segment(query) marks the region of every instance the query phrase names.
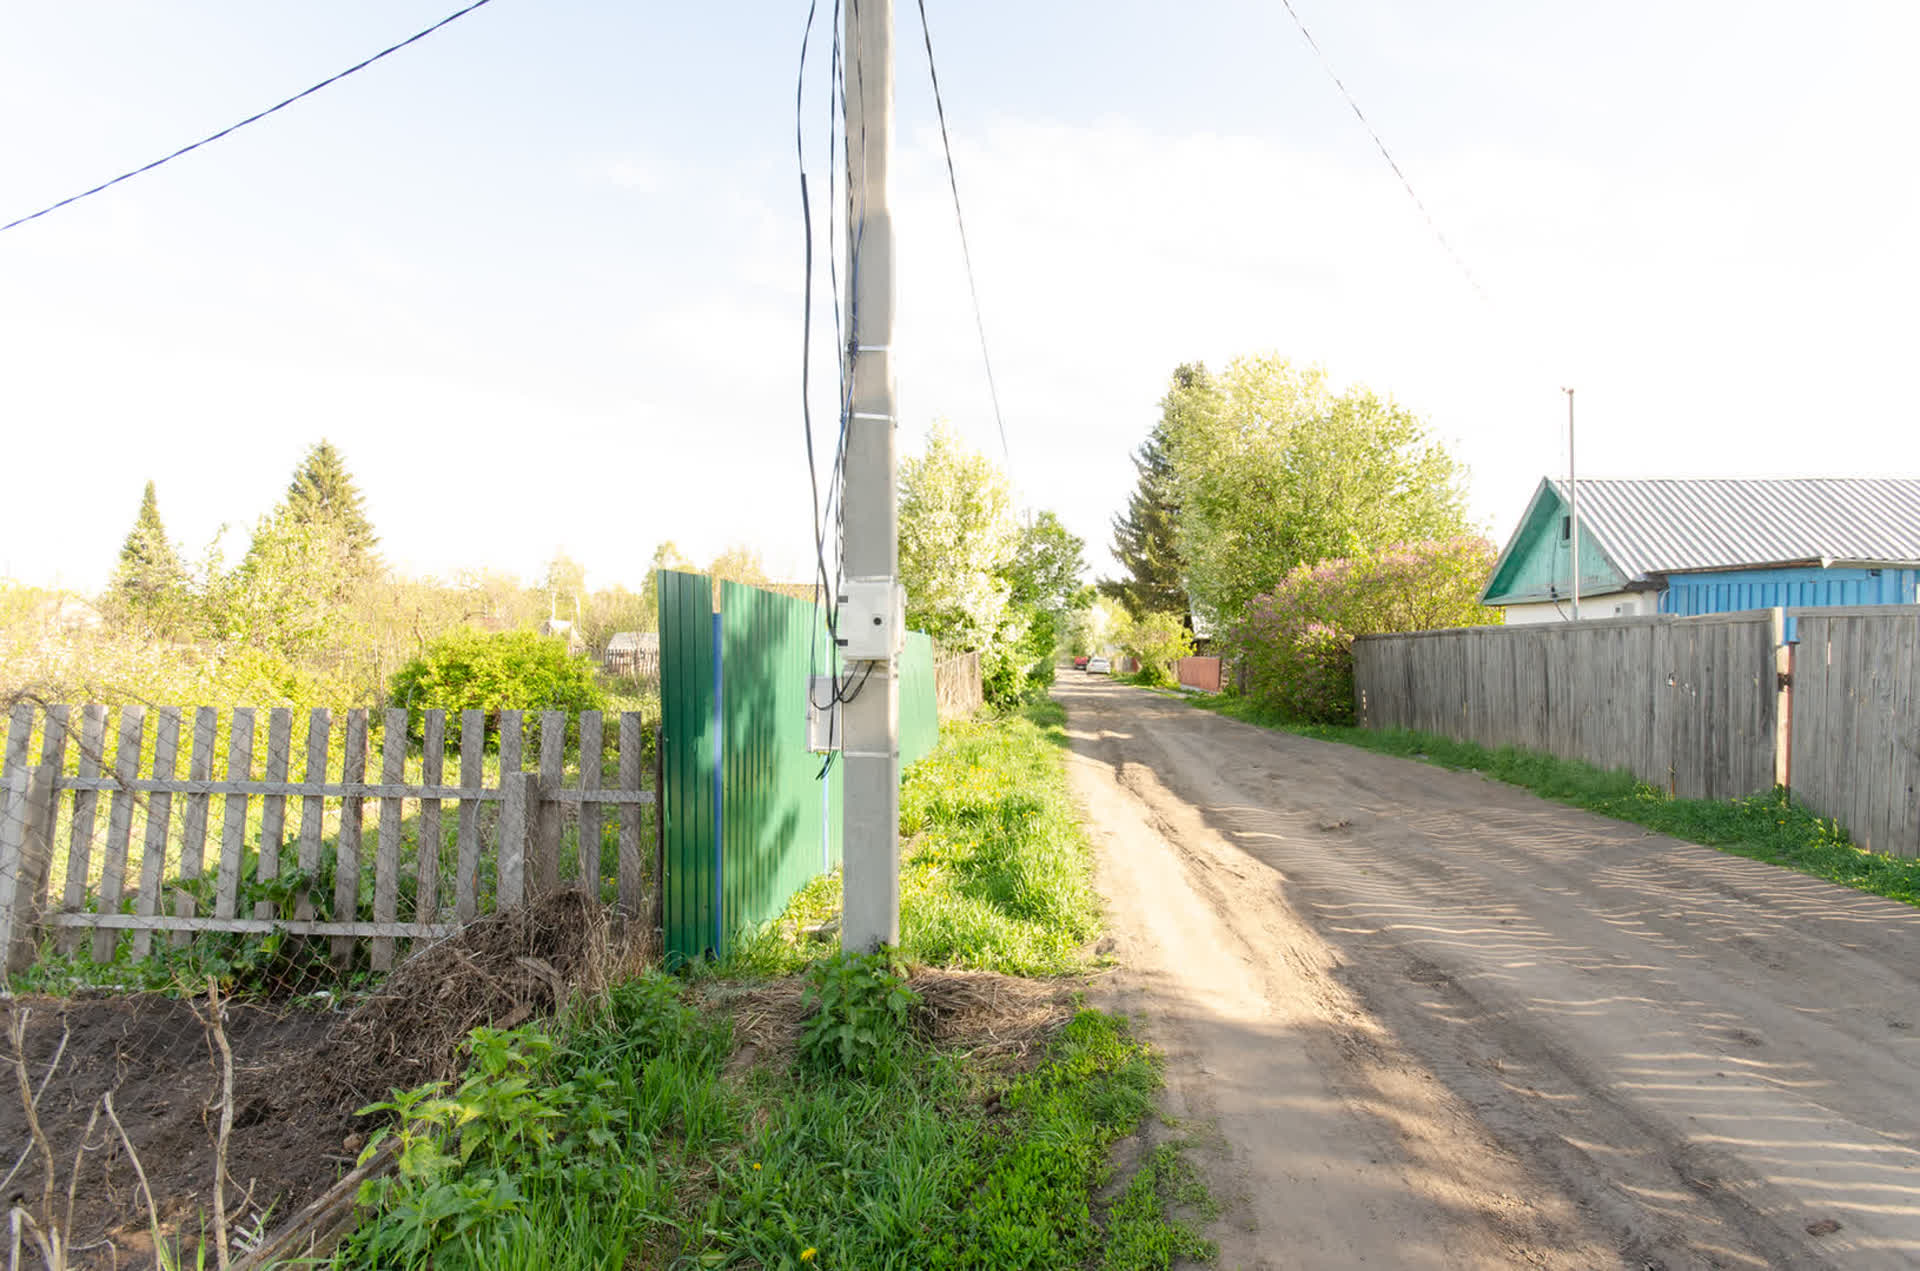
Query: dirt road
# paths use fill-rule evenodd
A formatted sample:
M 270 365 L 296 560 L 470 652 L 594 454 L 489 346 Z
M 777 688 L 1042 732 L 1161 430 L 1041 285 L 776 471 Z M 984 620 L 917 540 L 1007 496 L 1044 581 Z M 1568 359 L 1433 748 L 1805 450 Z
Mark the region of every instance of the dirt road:
M 1120 970 L 1110 991 L 1168 1052 L 1171 1112 L 1220 1133 L 1214 1190 L 1230 1206 L 1218 1229 L 1224 1267 L 1907 1267 L 1920 1265 L 1920 911 L 1554 805 L 1480 777 L 1254 728 L 1098 677 L 1064 671 L 1055 694 L 1069 708 L 1073 779 L 1098 847 Z

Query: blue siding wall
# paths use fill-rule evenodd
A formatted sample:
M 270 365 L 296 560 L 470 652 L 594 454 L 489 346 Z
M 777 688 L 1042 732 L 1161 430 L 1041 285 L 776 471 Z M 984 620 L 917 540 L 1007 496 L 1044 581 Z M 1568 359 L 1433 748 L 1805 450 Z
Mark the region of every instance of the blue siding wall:
M 1913 604 L 1920 599 L 1920 571 L 1900 569 L 1817 568 L 1807 567 L 1669 575 L 1667 589 L 1660 595 L 1659 612 L 1683 615 L 1730 612 L 1776 607 L 1819 607 L 1863 605 Z M 1786 638 L 1794 639 L 1791 618 Z

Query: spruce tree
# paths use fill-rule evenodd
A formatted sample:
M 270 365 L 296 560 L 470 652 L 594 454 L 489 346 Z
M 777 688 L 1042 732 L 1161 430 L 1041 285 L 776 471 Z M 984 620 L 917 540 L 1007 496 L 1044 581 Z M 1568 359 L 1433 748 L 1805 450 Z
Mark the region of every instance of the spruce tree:
M 146 484 L 136 521 L 121 548 L 113 585 L 115 593 L 130 605 L 150 608 L 162 599 L 176 592 L 183 580 L 184 572 L 178 556 L 165 531 L 158 508 L 155 483 L 149 480 Z
M 1121 602 L 1134 617 L 1164 611 L 1188 618 L 1188 600 L 1184 583 L 1184 567 L 1175 545 L 1174 530 L 1178 510 L 1173 498 L 1173 470 L 1168 448 L 1168 418 L 1177 410 L 1181 394 L 1205 383 L 1207 372 L 1202 364 L 1184 364 L 1175 371 L 1167 397 L 1162 402 L 1163 417 L 1132 457 L 1139 477 L 1125 514 L 1114 518 L 1113 555 L 1129 571 L 1126 578 L 1102 582 L 1101 592 Z
M 371 572 L 375 565 L 378 539 L 363 509 L 363 499 L 336 448 L 324 437 L 305 457 L 289 485 L 283 514 L 290 525 L 314 527 L 327 535 L 347 568 L 354 573 Z

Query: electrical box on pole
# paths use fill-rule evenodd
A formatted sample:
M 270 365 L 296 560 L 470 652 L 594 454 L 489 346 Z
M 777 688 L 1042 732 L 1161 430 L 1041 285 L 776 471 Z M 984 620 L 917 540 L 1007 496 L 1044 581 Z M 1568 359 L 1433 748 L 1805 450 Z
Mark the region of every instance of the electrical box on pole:
M 837 640 L 843 659 L 874 661 L 898 658 L 905 647 L 905 590 L 898 583 L 848 580 L 838 598 Z

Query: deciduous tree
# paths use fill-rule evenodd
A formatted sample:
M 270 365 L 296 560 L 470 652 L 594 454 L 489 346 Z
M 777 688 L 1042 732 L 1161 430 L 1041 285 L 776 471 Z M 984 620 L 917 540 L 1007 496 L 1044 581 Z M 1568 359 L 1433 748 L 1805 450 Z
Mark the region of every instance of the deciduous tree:
M 672 540 L 665 540 L 656 547 L 641 592 L 640 630 L 651 631 L 658 629 L 659 600 L 657 575 L 659 571 L 690 571 L 698 568 Z
M 1186 625 L 1183 614 L 1160 612 L 1135 616 L 1123 613 L 1114 637 L 1126 652 L 1140 661 L 1142 674 L 1152 683 L 1171 684 L 1175 681 L 1172 665 L 1180 659 L 1191 655 L 1194 647 L 1192 634 Z
M 585 582 L 586 568 L 562 551 L 556 551 L 555 556 L 547 563 L 541 583 L 547 593 L 550 617 L 573 619 L 583 614 L 586 595 Z
M 1010 489 L 1004 473 L 985 457 L 968 449 L 944 422 L 932 428 L 925 455 L 902 462 L 899 471 L 899 575 L 907 590 L 908 624 L 957 649 L 996 650 L 1002 642 L 1011 611 L 1012 584 L 1007 577 L 1019 548 L 1020 528 L 1013 516 Z
M 949 648 L 980 651 L 985 690 L 990 700 L 1017 701 L 1024 695 L 1026 679 L 1021 647 L 1030 632 L 1031 613 L 1012 604 L 1014 585 L 1010 577 L 1020 550 L 1021 530 L 1013 515 L 1010 488 L 1005 474 L 985 457 L 967 448 L 944 422 L 932 428 L 925 455 L 899 465 L 899 576 L 906 589 L 908 626 L 925 631 Z
M 733 544 L 718 555 L 709 565 L 706 571 L 716 582 L 726 581 L 754 585 L 766 584 L 770 580 L 759 552 L 743 544 Z
M 1415 415 L 1363 387 L 1334 393 L 1320 368 L 1300 368 L 1279 357 L 1240 357 L 1221 376 L 1171 391 L 1166 415 L 1178 514 L 1175 537 L 1194 602 L 1218 618 L 1234 620 L 1252 600 L 1302 563 L 1363 555 L 1399 542 L 1457 537 L 1466 531 L 1464 471 Z
M 1499 623 L 1502 611 L 1481 606 L 1477 597 L 1498 553 L 1485 539 L 1463 537 L 1444 541 L 1399 545 L 1360 557 L 1328 560 L 1296 567 L 1270 591 L 1253 600 L 1240 620 L 1226 626 L 1221 638 L 1245 670 L 1249 695 L 1275 711 L 1306 721 L 1344 723 L 1354 718 L 1352 642 L 1357 635 Z

